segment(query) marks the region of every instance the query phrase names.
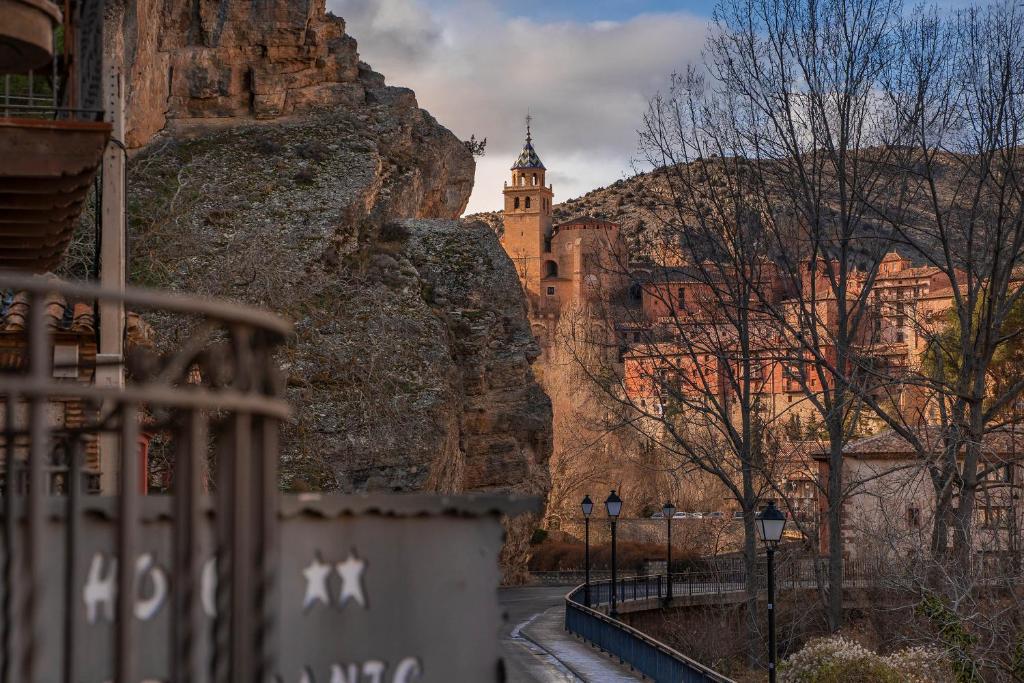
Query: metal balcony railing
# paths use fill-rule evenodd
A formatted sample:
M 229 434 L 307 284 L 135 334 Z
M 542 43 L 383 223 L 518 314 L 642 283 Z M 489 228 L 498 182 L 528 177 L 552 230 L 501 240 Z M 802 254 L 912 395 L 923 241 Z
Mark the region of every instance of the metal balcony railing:
M 61 104 L 59 95 L 62 86 L 55 60 L 53 66 L 45 75 L 31 71 L 26 74 L 5 74 L 0 81 L 0 117 L 14 119 L 42 119 L 46 120 L 95 122 L 102 121 L 104 112 L 98 109 L 86 109 L 71 107 Z

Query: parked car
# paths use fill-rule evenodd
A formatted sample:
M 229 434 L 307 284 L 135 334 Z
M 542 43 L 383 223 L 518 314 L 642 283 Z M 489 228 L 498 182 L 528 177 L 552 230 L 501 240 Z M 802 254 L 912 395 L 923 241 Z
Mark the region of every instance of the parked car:
M 685 518 L 687 517 L 687 513 L 679 511 L 678 511 L 673 515 L 673 519 L 678 519 Z
M 695 519 L 702 519 L 705 515 L 701 512 L 692 512 L 687 514 L 689 517 Z
M 659 510 L 659 511 L 654 512 L 650 517 L 652 519 L 664 519 L 665 516 L 663 512 Z
M 744 519 L 744 512 L 741 510 L 735 510 L 737 511 L 733 511 L 732 518 L 734 520 L 739 521 Z
M 723 519 L 725 516 L 723 512 L 719 511 L 713 511 L 715 512 L 710 512 L 705 515 L 705 518 L 716 519 Z

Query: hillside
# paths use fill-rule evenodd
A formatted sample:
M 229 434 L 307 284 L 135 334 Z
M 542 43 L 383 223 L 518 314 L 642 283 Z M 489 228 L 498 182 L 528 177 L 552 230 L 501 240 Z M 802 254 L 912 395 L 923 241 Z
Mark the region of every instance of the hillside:
M 579 197 L 553 204 L 553 220 L 555 225 L 580 216 L 586 216 L 613 221 L 621 225 L 627 242 L 633 251 L 642 251 L 637 244 L 636 237 L 670 219 L 664 208 L 668 195 L 657 192 L 665 186 L 656 173 L 644 173 L 620 180 L 608 186 L 594 189 Z M 467 219 L 484 221 L 501 237 L 504 231 L 501 211 L 471 214 Z
M 741 196 L 748 198 L 752 206 L 760 206 L 762 200 L 750 191 L 758 181 L 736 180 L 752 172 L 753 161 L 731 168 L 729 178 L 720 166 L 722 160 L 712 160 L 705 166 L 683 166 L 638 174 L 553 205 L 554 225 L 581 216 L 590 216 L 619 223 L 631 257 L 672 266 L 680 264 L 678 215 L 674 209 L 674 196 L 669 190 L 669 172 L 672 184 L 678 188 L 681 181 L 675 171 L 709 173 L 710 184 L 694 183 L 696 198 L 686 197 L 688 215 L 714 216 L 717 212 L 708 198 L 716 191 L 725 205 L 733 205 L 727 188 L 739 184 Z M 932 208 L 926 186 L 903 178 L 896 163 L 878 147 L 863 151 L 864 176 L 873 178 L 872 198 L 878 205 L 864 211 L 854 231 L 854 249 L 860 249 L 861 265 L 878 258 L 894 244 L 889 225 L 876 211 L 884 212 L 900 221 L 920 224 L 915 233 L 919 247 L 936 250 L 936 256 L 942 258 L 937 238 L 929 238 L 928 227 Z M 951 205 L 969 206 L 971 199 L 958 184 L 963 172 L 963 161 L 945 153 L 932 155 L 931 161 L 935 166 L 936 189 L 940 200 Z M 790 165 L 778 162 L 763 162 L 764 181 L 775 184 L 768 194 L 782 198 L 788 191 L 784 186 Z M 822 182 L 823 224 L 839 227 L 840 200 L 829 194 L 830 183 Z M 484 221 L 501 237 L 504 229 L 501 211 L 472 214 L 467 219 Z M 788 199 L 774 204 L 775 219 L 784 222 L 791 213 Z M 837 247 L 842 240 L 836 236 L 831 244 L 823 243 L 819 246 L 826 251 Z M 924 261 L 920 254 L 904 247 L 905 254 L 918 262 Z M 709 249 L 701 257 L 715 259 L 716 254 Z M 687 248 L 700 251 L 705 245 L 694 243 Z M 877 188 L 895 188 L 891 195 Z M 966 243 L 960 246 L 966 254 L 970 250 Z M 902 163 L 914 163 L 913 158 Z

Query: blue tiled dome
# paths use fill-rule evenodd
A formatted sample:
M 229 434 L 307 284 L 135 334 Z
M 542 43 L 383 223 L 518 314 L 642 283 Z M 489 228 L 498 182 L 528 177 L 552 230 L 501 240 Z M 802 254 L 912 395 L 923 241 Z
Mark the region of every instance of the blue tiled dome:
M 544 169 L 544 166 L 532 145 L 529 137 L 520 155 L 512 167 L 512 170 L 519 169 Z

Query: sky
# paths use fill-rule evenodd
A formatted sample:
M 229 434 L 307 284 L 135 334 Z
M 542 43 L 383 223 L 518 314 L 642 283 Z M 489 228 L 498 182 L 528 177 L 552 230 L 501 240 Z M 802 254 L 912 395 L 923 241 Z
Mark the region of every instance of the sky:
M 328 8 L 346 20 L 348 33 L 357 39 L 361 58 L 386 76 L 388 83 L 415 89 L 419 104 L 462 139 L 487 137 L 486 155 L 478 159 L 476 181 L 467 213 L 501 209 L 501 187 L 524 142 L 524 116 L 532 114 L 534 146 L 548 170 L 557 203 L 631 175 L 637 147 L 637 129 L 650 96 L 667 87 L 669 76 L 699 59 L 713 1 L 670 2 L 666 0 L 328 0 Z

